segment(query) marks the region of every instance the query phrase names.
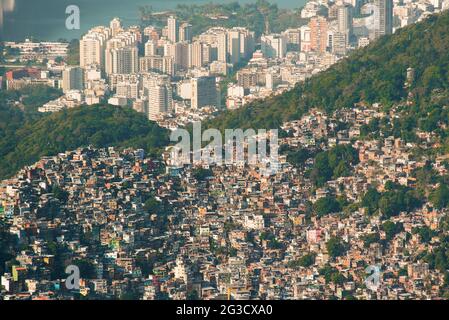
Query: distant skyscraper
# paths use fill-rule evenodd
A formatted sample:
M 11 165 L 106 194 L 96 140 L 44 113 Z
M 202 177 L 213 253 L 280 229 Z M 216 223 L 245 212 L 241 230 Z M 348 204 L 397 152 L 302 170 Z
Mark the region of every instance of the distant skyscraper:
M 149 40 L 145 45 L 145 56 L 152 56 L 157 55 L 157 41 L 151 40 Z
M 63 92 L 66 92 L 72 90 L 83 90 L 84 75 L 83 70 L 82 68 L 78 67 L 68 67 L 63 70 L 62 77 L 62 86 Z
M 300 27 L 301 35 L 301 39 L 300 46 L 301 46 L 300 50 L 304 52 L 309 52 L 311 49 L 311 34 L 310 27 L 307 25 L 305 25 Z
M 346 34 L 342 33 L 337 30 L 329 30 L 328 33 L 328 48 L 330 48 L 331 52 L 338 55 L 346 55 L 347 38 Z
M 183 23 L 179 28 L 179 41 L 183 41 L 190 42 L 192 41 L 192 25 L 187 23 Z
M 109 74 L 113 73 L 118 74 L 130 74 L 138 72 L 138 51 L 137 47 L 133 46 L 127 46 L 125 47 L 117 48 L 110 50 L 110 55 L 111 63 L 109 67 L 106 71 Z
M 263 35 L 261 38 L 261 49 L 264 56 L 268 58 L 284 58 L 287 51 L 287 39 L 283 35 L 277 34 L 272 34 L 270 35 Z
M 175 70 L 188 69 L 191 65 L 191 45 L 186 42 L 180 42 L 176 43 L 169 43 L 165 44 L 164 49 L 164 56 L 168 56 L 173 58 Z
M 287 49 L 290 50 L 294 51 L 298 51 L 300 50 L 301 38 L 301 29 L 297 28 L 295 29 L 289 29 L 285 30 L 282 34 L 286 40 L 287 42 Z
M 106 74 L 129 74 L 138 72 L 138 59 L 137 38 L 135 34 L 127 32 L 122 32 L 117 36 L 107 41 L 105 53 L 105 70 Z
M 80 41 L 80 66 L 83 67 L 90 65 L 96 64 L 104 68 L 104 53 L 105 47 L 104 49 L 105 42 L 100 38 L 96 36 L 87 34 L 89 35 L 84 36 Z
M 227 55 L 228 49 L 228 40 L 227 35 L 225 31 L 218 33 L 217 38 L 217 42 L 218 42 L 217 46 L 218 54 L 218 61 L 223 62 L 228 62 Z
M 343 4 L 338 6 L 337 12 L 338 32 L 344 34 L 346 39 L 345 38 L 346 45 L 349 43 L 352 37 L 353 29 L 353 7 L 348 4 Z
M 204 62 L 203 55 L 203 44 L 200 42 L 197 41 L 191 44 L 191 63 L 192 67 L 199 67 L 203 66 Z
M 147 26 L 149 27 L 144 28 L 144 38 L 148 40 L 155 40 L 155 41 L 159 40 L 159 31 L 156 27 L 152 26 Z
M 174 66 L 173 57 L 169 56 L 164 57 L 158 56 L 146 56 L 139 59 L 139 70 L 142 72 L 150 72 L 150 71 L 162 73 L 169 75 L 174 76 Z
M 149 100 L 148 103 L 148 118 L 153 121 L 157 119 L 160 115 L 171 112 L 173 100 L 173 92 L 170 83 L 167 78 L 161 77 L 150 81 L 147 90 Z
M 114 18 L 110 23 L 110 28 L 112 32 L 112 36 L 114 37 L 119 34 L 119 33 L 123 31 L 122 25 L 121 24 L 121 20 L 118 18 Z
M 252 55 L 255 50 L 255 33 L 245 28 L 240 28 L 240 54 L 241 58 L 247 59 L 251 58 Z
M 168 39 L 173 42 L 178 42 L 179 40 L 179 26 L 178 22 L 176 18 L 172 16 L 170 16 L 167 21 L 168 35 Z
M 374 28 L 374 37 L 376 38 L 380 36 L 385 35 L 392 34 L 393 28 L 393 0 L 374 0 L 375 9 L 374 16 L 374 21 L 375 25 Z
M 217 96 L 216 80 L 215 77 L 199 77 L 191 79 L 191 87 L 192 91 L 191 98 L 191 108 L 196 109 L 206 106 L 217 106 L 218 99 Z
M 236 64 L 240 61 L 240 34 L 239 30 L 230 30 L 228 33 L 228 38 L 227 42 L 228 46 L 227 46 L 229 57 L 229 62 L 235 65 Z
M 325 17 L 317 16 L 310 19 L 309 23 L 310 31 L 310 49 L 316 51 L 322 52 L 326 52 L 328 39 L 328 23 Z
M 106 42 L 111 36 L 111 29 L 101 26 L 91 29 L 80 41 L 80 66 L 84 68 L 90 65 L 98 65 L 103 71 L 105 67 L 105 54 Z
M 142 43 L 143 41 L 143 35 L 140 27 L 138 26 L 130 26 L 127 31 L 135 35 L 136 40 L 138 43 Z

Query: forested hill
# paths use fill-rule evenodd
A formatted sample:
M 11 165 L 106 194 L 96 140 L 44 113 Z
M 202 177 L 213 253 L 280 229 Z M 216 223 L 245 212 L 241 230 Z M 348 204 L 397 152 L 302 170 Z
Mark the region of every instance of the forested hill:
M 144 148 L 148 153 L 154 153 L 164 146 L 168 144 L 169 140 L 168 130 L 159 127 L 156 123 L 148 121 L 145 116 L 131 109 L 106 105 L 98 105 L 94 106 L 84 106 L 66 110 L 49 115 L 36 120 L 26 120 L 20 112 L 13 113 L 8 107 L 2 106 L 0 114 L 7 114 L 11 116 L 11 120 L 14 124 L 0 129 L 0 180 L 16 173 L 23 166 L 32 164 L 37 161 L 40 157 L 52 155 L 83 146 L 92 145 L 99 147 L 113 146 L 124 147 Z
M 449 95 L 449 11 L 441 14 L 431 16 L 424 21 L 398 30 L 394 35 L 382 37 L 375 42 L 364 48 L 353 52 L 349 57 L 342 60 L 327 70 L 298 85 L 292 90 L 282 95 L 270 98 L 263 101 L 256 101 L 236 111 L 228 111 L 207 123 L 204 127 L 227 128 L 277 128 L 285 121 L 299 118 L 304 112 L 313 107 L 318 107 L 330 111 L 343 107 L 350 107 L 359 102 L 373 103 L 380 102 L 387 107 L 406 98 L 408 94 L 404 87 L 407 68 L 411 67 L 415 69 L 415 80 L 411 87 L 414 103 L 410 109 L 418 115 L 425 115 L 428 104 L 442 104 L 447 103 Z M 434 92 L 438 92 L 438 98 L 436 101 Z

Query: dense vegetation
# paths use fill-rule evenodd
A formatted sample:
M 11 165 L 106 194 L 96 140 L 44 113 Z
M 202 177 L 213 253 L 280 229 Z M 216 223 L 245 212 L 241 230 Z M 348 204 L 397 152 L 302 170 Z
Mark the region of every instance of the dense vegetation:
M 422 197 L 416 190 L 401 185 L 395 184 L 390 181 L 388 181 L 385 186 L 386 191 L 381 193 L 374 188 L 370 188 L 363 197 L 362 202 L 362 206 L 366 208 L 369 215 L 379 212 L 386 218 L 397 215 L 403 211 L 409 212 L 417 208 L 422 205 L 421 201 Z
M 53 155 L 67 150 L 71 150 L 81 146 L 93 145 L 97 147 L 104 147 L 109 146 L 143 148 L 148 152 L 153 154 L 168 143 L 168 132 L 146 119 L 144 115 L 140 114 L 129 108 L 116 107 L 105 105 L 97 105 L 88 107 L 84 106 L 55 113 L 33 121 L 26 121 L 23 114 L 17 113 L 13 110 L 2 108 L 15 117 L 17 125 L 14 130 L 8 126 L 0 133 L 2 138 L 0 142 L 0 178 L 4 178 L 13 174 L 25 165 L 30 165 L 45 155 Z
M 16 103 L 18 107 L 27 113 L 33 114 L 37 114 L 37 108 L 41 106 L 47 102 L 55 99 L 59 97 L 63 94 L 61 90 L 51 87 L 44 85 L 31 85 L 25 87 L 18 90 L 14 90 L 0 91 L 0 107 L 3 112 L 7 109 L 5 106 L 12 103 Z M 5 117 L 5 121 L 9 120 Z
M 75 39 L 71 41 L 70 40 L 68 51 L 67 60 L 67 64 L 72 65 L 79 65 L 80 63 L 80 57 L 79 44 L 79 40 Z
M 342 60 L 327 70 L 299 84 L 292 90 L 284 94 L 261 101 L 257 101 L 235 111 L 229 111 L 207 123 L 204 127 L 227 128 L 278 128 L 285 121 L 299 118 L 308 110 L 315 107 L 323 109 L 329 112 L 344 107 L 350 107 L 357 103 L 371 103 L 380 102 L 387 108 L 406 99 L 409 94 L 404 87 L 407 68 L 411 67 L 415 69 L 415 78 L 410 88 L 412 96 L 410 105 L 404 118 L 397 119 L 397 126 L 391 130 L 411 132 L 418 126 L 435 129 L 434 123 L 438 120 L 449 121 L 448 110 L 441 107 L 449 104 L 449 57 L 447 53 L 449 49 L 449 12 L 433 15 L 424 21 L 398 30 L 394 35 L 384 37 L 363 49 L 354 51 L 349 57 Z
M 340 211 L 341 210 L 341 206 L 339 202 L 333 197 L 329 196 L 318 199 L 314 204 L 313 207 L 318 216 L 323 216 L 331 213 L 335 213 Z
M 335 258 L 341 256 L 345 254 L 347 250 L 347 246 L 346 243 L 344 243 L 342 239 L 338 237 L 331 237 L 326 243 L 326 248 L 330 257 Z
M 327 181 L 341 177 L 350 175 L 351 171 L 351 166 L 357 164 L 359 161 L 357 151 L 350 145 L 338 145 L 331 149 L 318 153 L 315 157 L 314 165 L 310 173 L 310 177 L 315 186 L 320 187 L 324 185 Z

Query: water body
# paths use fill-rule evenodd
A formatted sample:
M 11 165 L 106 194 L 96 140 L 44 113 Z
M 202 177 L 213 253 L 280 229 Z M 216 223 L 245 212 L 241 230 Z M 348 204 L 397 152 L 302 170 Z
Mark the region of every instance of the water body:
M 105 25 L 114 17 L 120 17 L 125 25 L 139 24 L 138 6 L 151 5 L 154 11 L 161 11 L 173 9 L 179 4 L 185 4 L 226 3 L 234 2 L 237 0 L 0 0 L 0 26 L 2 26 L 2 36 L 3 40 L 19 41 L 32 37 L 39 40 L 56 40 L 61 38 L 68 39 L 80 38 L 80 36 L 92 27 L 98 25 Z M 66 30 L 65 25 L 66 16 L 65 10 L 68 5 L 76 5 L 80 8 L 81 30 Z M 306 0 L 270 0 L 275 3 L 281 8 L 293 9 L 302 6 Z M 239 0 L 240 4 L 253 3 L 257 0 Z

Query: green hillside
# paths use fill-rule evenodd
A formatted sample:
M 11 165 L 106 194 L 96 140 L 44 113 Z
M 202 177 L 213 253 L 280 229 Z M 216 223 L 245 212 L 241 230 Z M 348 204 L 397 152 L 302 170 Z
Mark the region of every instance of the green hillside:
M 104 105 L 74 108 L 49 115 L 37 120 L 26 121 L 23 115 L 5 107 L 0 108 L 4 114 L 13 116 L 14 125 L 4 126 L 4 130 L 0 130 L 1 139 L 0 144 L 0 178 L 4 178 L 12 175 L 25 165 L 30 165 L 43 156 L 56 154 L 67 150 L 71 150 L 81 146 L 92 145 L 99 147 L 113 146 L 124 147 L 144 148 L 147 152 L 154 153 L 160 148 L 168 144 L 168 131 L 161 128 L 156 124 L 147 120 L 145 116 L 129 108 L 126 108 Z
M 292 90 L 282 95 L 253 103 L 238 110 L 226 112 L 220 116 L 208 122 L 204 127 L 227 128 L 277 128 L 286 120 L 297 119 L 310 108 L 317 107 L 330 111 L 343 107 L 350 107 L 359 102 L 373 103 L 380 102 L 386 107 L 405 99 L 408 93 L 404 88 L 407 68 L 411 67 L 415 69 L 415 80 L 411 87 L 414 103 L 410 110 L 420 117 L 426 117 L 429 110 L 429 104 L 440 106 L 446 104 L 449 100 L 449 31 L 449 11 L 439 15 L 432 16 L 424 21 L 399 30 L 393 35 L 383 37 L 367 47 L 353 52 L 348 58 L 342 60 L 327 70 L 298 85 Z

